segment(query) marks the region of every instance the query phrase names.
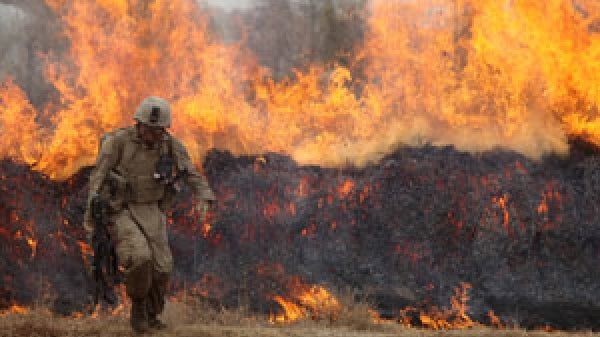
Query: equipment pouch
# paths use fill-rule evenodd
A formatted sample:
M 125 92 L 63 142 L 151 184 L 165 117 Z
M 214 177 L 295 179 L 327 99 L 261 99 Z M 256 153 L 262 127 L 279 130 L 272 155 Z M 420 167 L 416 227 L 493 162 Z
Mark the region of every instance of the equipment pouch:
M 165 191 L 165 185 L 163 184 L 152 176 L 133 176 L 131 182 L 133 195 L 132 200 L 138 203 L 144 203 L 155 202 L 159 201 L 164 197 Z

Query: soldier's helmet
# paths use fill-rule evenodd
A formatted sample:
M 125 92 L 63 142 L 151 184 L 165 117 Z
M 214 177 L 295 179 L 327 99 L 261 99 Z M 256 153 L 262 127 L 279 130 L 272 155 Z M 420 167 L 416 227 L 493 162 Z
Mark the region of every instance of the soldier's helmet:
M 141 123 L 154 127 L 160 127 L 167 128 L 171 126 L 171 109 L 169 103 L 165 100 L 159 97 L 151 96 L 143 100 L 138 107 L 134 115 L 134 119 Z

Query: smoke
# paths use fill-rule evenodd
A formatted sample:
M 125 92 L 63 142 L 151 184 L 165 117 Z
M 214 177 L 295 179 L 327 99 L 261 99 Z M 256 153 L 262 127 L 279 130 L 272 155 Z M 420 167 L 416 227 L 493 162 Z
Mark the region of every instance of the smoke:
M 261 65 L 267 67 L 274 78 L 279 80 L 288 76 L 293 76 L 295 70 L 306 70 L 309 66 L 317 64 L 325 65 L 334 64 L 350 65 L 351 55 L 357 45 L 362 41 L 366 29 L 365 14 L 366 2 L 354 0 L 339 1 L 329 0 L 255 0 L 238 2 L 207 1 L 206 5 L 211 6 L 212 28 L 224 41 L 242 41 L 246 47 L 252 51 Z
M 53 54 L 59 55 L 66 47 L 68 42 L 60 38 L 60 23 L 43 1 L 30 0 L 10 1 L 0 1 L 0 82 L 10 77 L 27 95 L 30 102 L 37 106 L 44 104 L 54 94 L 54 88 L 44 79 L 44 64 L 43 59 L 46 55 Z
M 239 9 L 250 8 L 256 4 L 256 0 L 206 0 L 198 2 L 204 3 L 210 6 L 217 6 L 228 10 L 235 9 Z
M 31 19 L 29 15 L 21 9 L 13 5 L 3 4 L 0 3 L 0 79 L 8 76 L 15 77 L 22 77 L 26 72 L 26 65 L 20 61 L 28 58 L 27 44 L 31 37 L 24 28 L 30 23 Z

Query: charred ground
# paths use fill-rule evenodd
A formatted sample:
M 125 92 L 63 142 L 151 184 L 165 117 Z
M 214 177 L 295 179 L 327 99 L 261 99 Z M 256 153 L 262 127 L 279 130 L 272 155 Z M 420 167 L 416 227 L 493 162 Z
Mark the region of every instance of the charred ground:
M 210 225 L 195 223 L 187 191 L 183 193 L 171 215 L 169 235 L 176 263 L 172 290 L 191 289 L 210 304 L 231 308 L 243 306 L 260 315 L 283 310 L 272 298 L 292 293 L 299 283 L 318 284 L 337 291 L 351 289 L 358 299 L 370 301 L 384 317 L 397 318 L 400 309 L 410 306 L 422 309 L 448 304 L 455 288 L 464 281 L 471 285 L 470 313 L 476 319 L 484 323 L 491 309 L 505 322 L 526 327 L 550 326 L 559 329 L 598 329 L 600 320 L 600 283 L 595 278 L 600 250 L 600 160 L 598 147 L 573 138 L 569 157 L 547 157 L 535 162 L 517 153 L 498 150 L 479 154 L 462 153 L 451 147 L 402 147 L 379 162 L 364 168 L 329 169 L 313 166 L 300 166 L 284 154 L 268 153 L 258 156 L 234 156 L 227 151 L 211 150 L 204 161 L 204 170 L 219 199 L 216 210 L 209 218 Z M 0 262 L 4 275 L 0 282 L 0 303 L 2 307 L 43 304 L 62 314 L 83 311 L 89 303 L 88 280 L 82 267 L 83 233 L 80 225 L 86 198 L 87 168 L 63 183 L 53 182 L 27 167 L 7 160 L 0 162 L 0 220 Z M 419 325 L 417 314 L 413 323 Z

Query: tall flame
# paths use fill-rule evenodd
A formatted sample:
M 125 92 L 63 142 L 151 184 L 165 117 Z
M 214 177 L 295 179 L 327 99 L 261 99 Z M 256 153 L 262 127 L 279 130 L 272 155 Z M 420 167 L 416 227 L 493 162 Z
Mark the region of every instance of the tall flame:
M 31 104 L 27 101 L 26 94 L 9 79 L 4 82 L 0 87 L 0 122 L 4 135 L 0 139 L 0 156 L 6 156 L 19 159 L 29 164 L 34 163 L 39 156 L 41 150 L 39 128 L 35 121 L 35 110 Z
M 100 134 L 108 130 L 129 124 L 136 105 L 147 95 L 161 95 L 171 102 L 175 113 L 172 131 L 186 142 L 197 164 L 209 147 L 227 148 L 237 154 L 273 151 L 289 153 L 299 162 L 329 166 L 349 164 L 363 165 L 382 157 L 400 143 L 453 144 L 461 150 L 480 151 L 500 147 L 516 150 L 534 158 L 548 152 L 566 153 L 568 134 L 578 134 L 600 145 L 600 120 L 597 112 L 600 101 L 600 82 L 596 80 L 600 67 L 599 5 L 593 0 L 506 1 L 482 0 L 369 1 L 368 31 L 349 66 L 309 64 L 306 71 L 295 71 L 294 77 L 275 82 L 241 43 L 228 44 L 215 40 L 209 32 L 207 14 L 192 0 L 97 0 L 91 1 L 45 0 L 61 20 L 70 46 L 66 55 L 45 55 L 46 77 L 60 97 L 37 109 L 28 102 L 26 94 L 8 79 L 0 89 L 0 126 L 5 134 L 0 141 L 0 156 L 23 161 L 57 179 L 64 179 L 83 166 L 93 164 Z

